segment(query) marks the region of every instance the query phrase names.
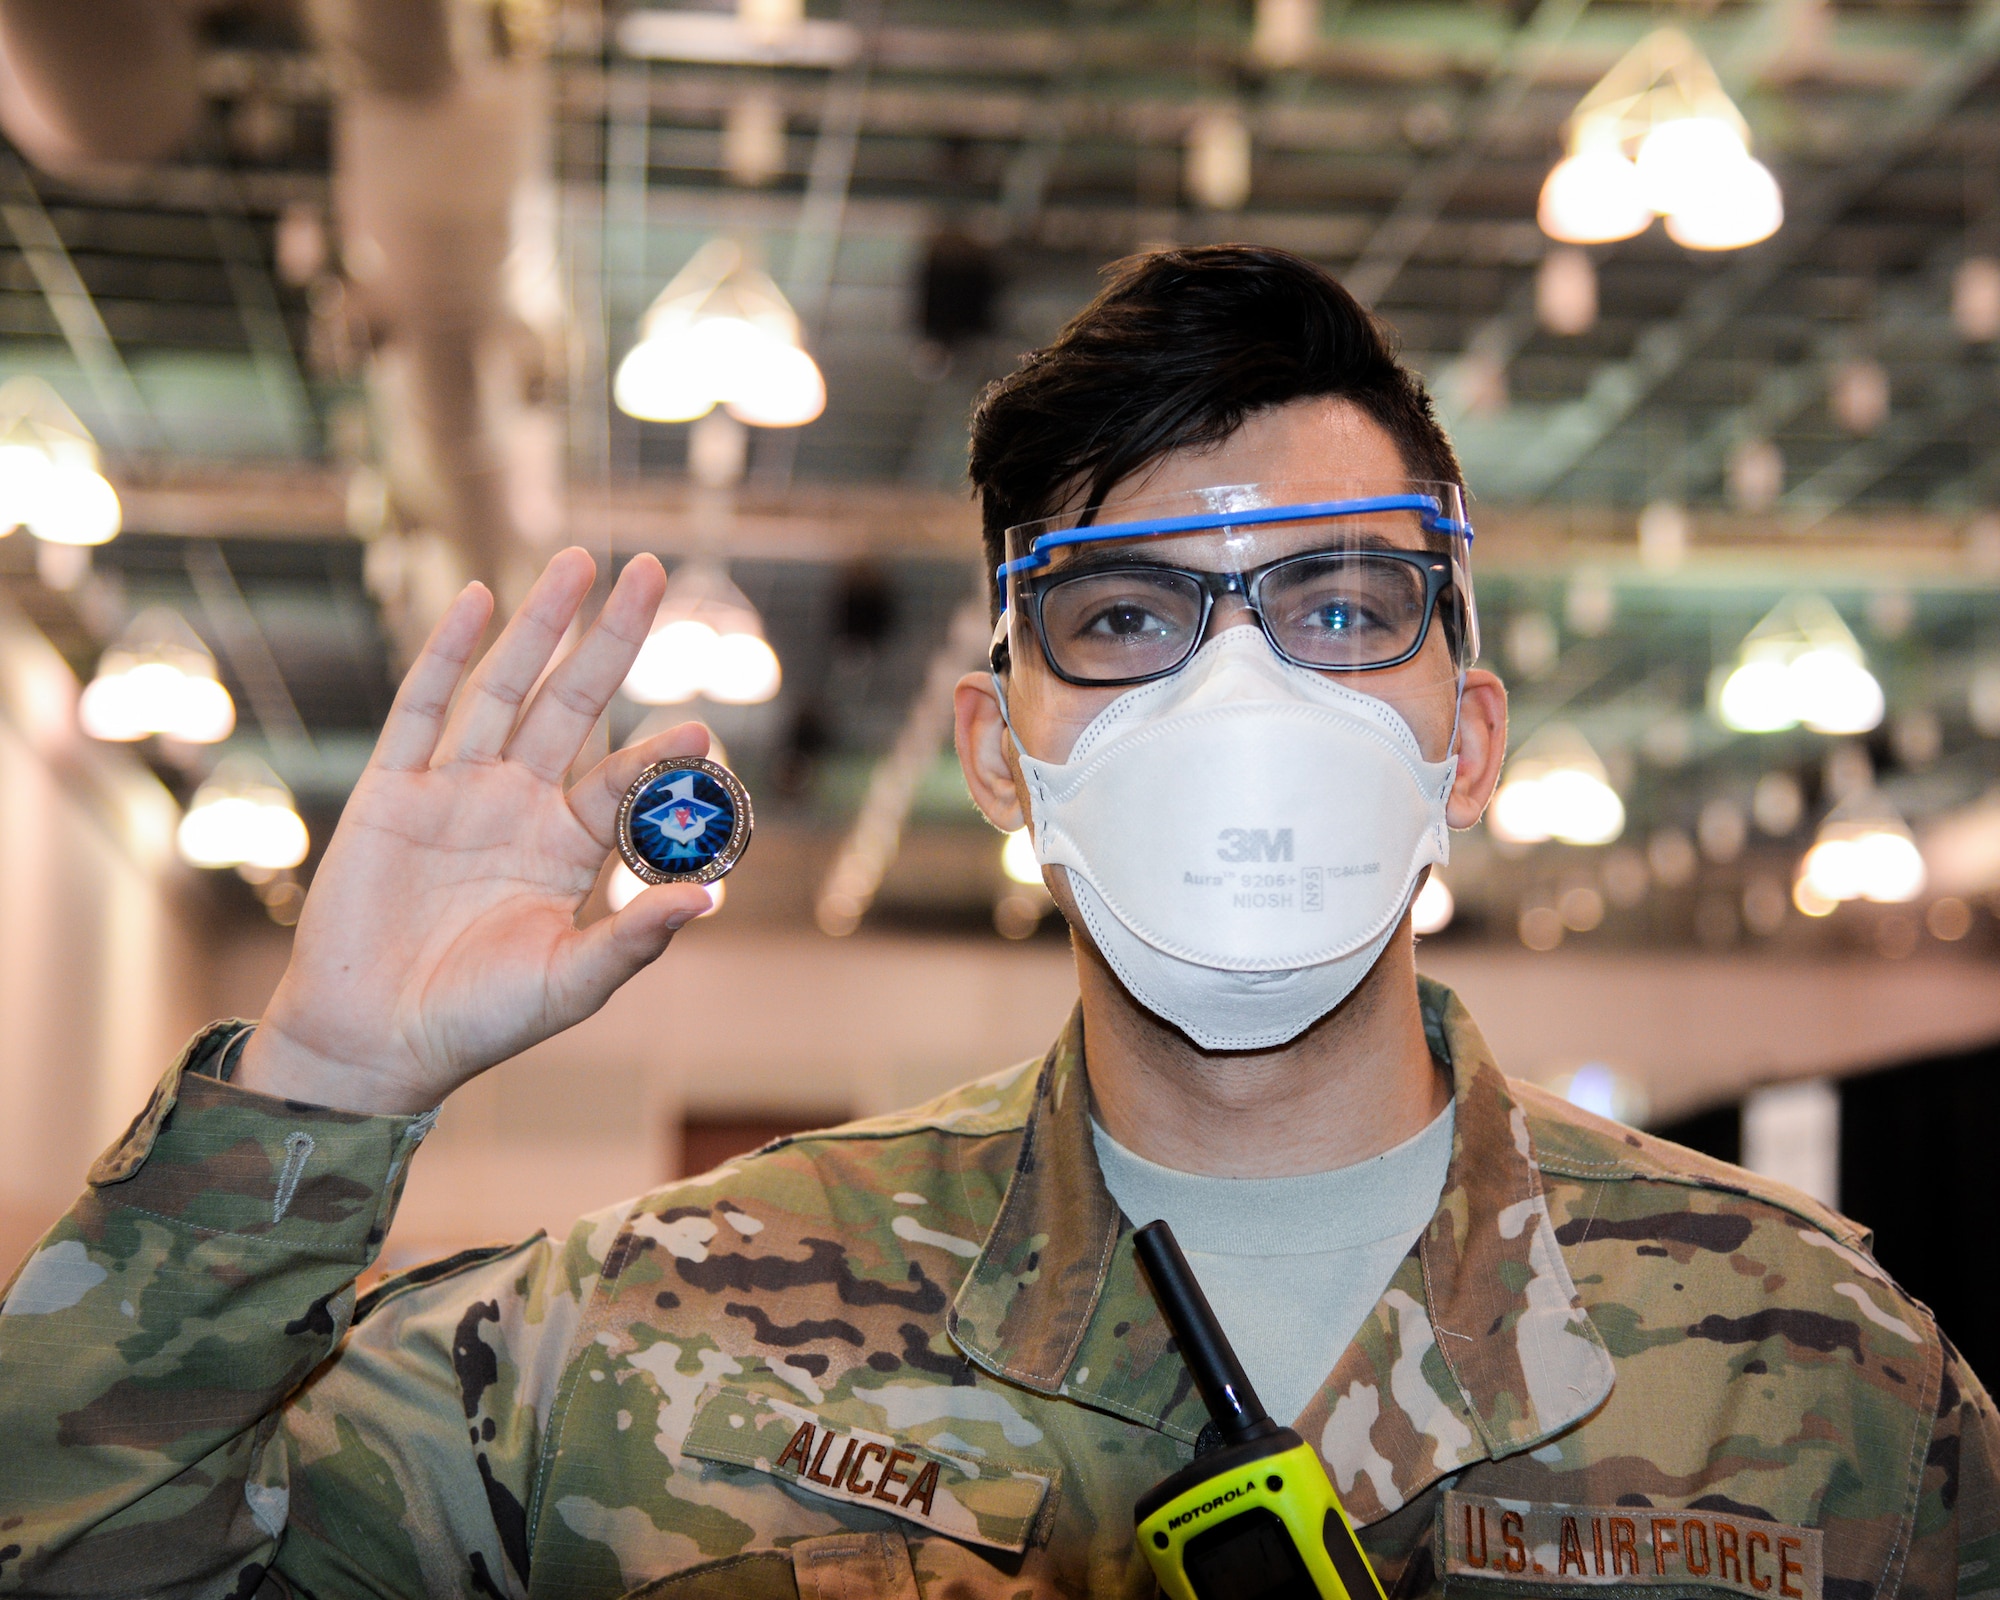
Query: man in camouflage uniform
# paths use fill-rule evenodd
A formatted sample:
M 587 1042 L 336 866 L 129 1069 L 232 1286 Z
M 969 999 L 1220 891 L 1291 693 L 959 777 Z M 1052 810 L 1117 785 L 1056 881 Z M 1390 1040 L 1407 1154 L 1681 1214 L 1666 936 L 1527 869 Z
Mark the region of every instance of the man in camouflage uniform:
M 2000 1433 L 1990 1401 L 1930 1319 L 1870 1261 L 1862 1231 L 1794 1192 L 1590 1116 L 1503 1076 L 1457 1000 L 1414 976 L 1407 922 L 1349 1002 L 1256 1066 L 1267 1093 L 1161 1087 L 1146 1065 L 1198 1059 L 1142 1016 L 1083 942 L 1080 1010 L 1048 1055 L 904 1113 L 801 1137 L 536 1240 L 433 1264 L 354 1300 L 436 1103 L 459 1081 L 592 1010 L 704 903 L 701 891 L 664 886 L 580 931 L 570 921 L 603 864 L 617 798 L 644 764 L 702 748 L 700 730 L 678 729 L 612 758 L 565 794 L 562 773 L 635 653 L 663 581 L 650 559 L 630 563 L 594 629 L 532 699 L 529 693 L 589 583 L 588 561 L 560 556 L 446 714 L 487 613 L 482 593 L 461 597 L 413 670 L 317 879 L 291 970 L 262 1025 L 223 1024 L 198 1039 L 9 1288 L 0 1334 L 0 1592 L 50 1595 L 1035 1596 L 1150 1594 L 1130 1523 L 1137 1496 L 1192 1458 L 1205 1416 L 1143 1284 L 1092 1146 L 1093 1115 L 1128 1145 L 1174 1155 L 1189 1125 L 1245 1172 L 1311 1168 L 1257 1166 L 1242 1137 L 1330 1166 L 1385 1150 L 1447 1101 L 1454 1116 L 1450 1167 L 1435 1214 L 1294 1426 L 1319 1451 L 1389 1595 L 1549 1596 L 1609 1584 L 1672 1599 L 1881 1600 L 2000 1592 Z M 1328 429 L 1351 450 L 1410 451 L 1333 381 L 1267 388 L 1208 435 L 1167 433 L 1115 472 L 1223 469 Z M 1211 283 L 1311 273 L 1261 252 L 1214 251 L 1131 268 L 1053 352 Z M 1454 823 L 1468 826 L 1497 780 L 1503 716 L 1497 683 L 1468 676 Z M 1000 822 L 1013 820 L 992 689 L 960 687 L 960 746 L 972 792 Z M 991 520 L 1004 483 L 1004 403 L 989 403 L 974 455 Z M 1011 667 L 1016 728 L 1039 747 L 1051 728 L 1019 651 Z M 1328 1116 L 1321 1080 L 1365 1088 Z

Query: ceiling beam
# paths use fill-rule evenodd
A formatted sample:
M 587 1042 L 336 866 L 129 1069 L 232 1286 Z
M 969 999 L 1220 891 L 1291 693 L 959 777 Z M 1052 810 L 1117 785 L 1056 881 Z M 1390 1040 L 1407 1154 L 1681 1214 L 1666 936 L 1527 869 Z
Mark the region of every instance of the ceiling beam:
M 602 486 L 571 486 L 564 536 L 590 549 L 622 556 L 648 550 L 671 559 L 720 548 L 747 559 L 837 561 L 868 557 L 978 560 L 979 509 L 970 496 L 912 483 L 798 483 L 779 492 L 750 485 L 722 504 L 681 476 Z M 345 474 L 335 468 L 183 470 L 169 479 L 114 479 L 132 532 L 216 539 L 348 539 Z M 1931 564 L 1956 552 L 1961 519 L 1949 511 L 1871 508 L 1866 515 L 1836 515 L 1811 539 L 1798 538 L 1772 517 L 1710 508 L 1693 511 L 1697 549 L 1712 555 L 1727 551 L 1788 561 L 1830 559 Z M 1593 560 L 1620 546 L 1637 562 L 1632 511 L 1615 505 L 1514 506 L 1489 504 L 1477 508 L 1481 570 L 1548 564 L 1554 570 L 1584 554 Z

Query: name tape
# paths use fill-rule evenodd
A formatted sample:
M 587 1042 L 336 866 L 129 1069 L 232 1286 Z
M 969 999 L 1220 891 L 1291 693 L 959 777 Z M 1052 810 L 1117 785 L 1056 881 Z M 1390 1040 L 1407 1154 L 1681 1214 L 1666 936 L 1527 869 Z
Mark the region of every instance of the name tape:
M 917 1452 L 847 1435 L 844 1439 L 832 1428 L 817 1428 L 813 1422 L 801 1422 L 772 1467 L 781 1476 L 790 1468 L 799 1476 L 858 1501 L 874 1500 L 920 1518 L 933 1514 L 941 1463 L 925 1459 Z M 830 1475 L 822 1472 L 837 1443 L 840 1447 Z
M 1823 1600 L 1823 1556 L 1821 1531 L 1713 1511 L 1565 1505 L 1483 1497 L 1448 1490 L 1443 1499 L 1440 1530 L 1446 1575 L 1497 1583 L 1524 1582 L 1538 1587 L 1627 1585 L 1726 1590 L 1757 1600 Z
M 1049 1487 L 1050 1477 L 991 1460 L 935 1450 L 865 1428 L 842 1427 L 801 1407 L 725 1390 L 700 1407 L 683 1447 L 687 1455 L 754 1468 L 813 1494 L 904 1518 L 955 1538 L 1016 1552 L 1024 1549 Z

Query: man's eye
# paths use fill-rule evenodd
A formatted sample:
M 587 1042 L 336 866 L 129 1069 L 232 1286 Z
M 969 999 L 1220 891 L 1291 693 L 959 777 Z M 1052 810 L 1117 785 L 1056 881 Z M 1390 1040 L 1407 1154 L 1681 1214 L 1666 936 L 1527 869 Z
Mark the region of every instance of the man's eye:
M 1307 627 L 1324 633 L 1346 635 L 1381 626 L 1383 620 L 1374 610 L 1354 596 L 1338 596 L 1319 600 L 1307 610 L 1302 620 Z
M 1129 601 L 1117 601 L 1102 606 L 1088 619 L 1083 632 L 1120 639 L 1131 639 L 1160 634 L 1168 630 L 1170 624 L 1140 603 Z

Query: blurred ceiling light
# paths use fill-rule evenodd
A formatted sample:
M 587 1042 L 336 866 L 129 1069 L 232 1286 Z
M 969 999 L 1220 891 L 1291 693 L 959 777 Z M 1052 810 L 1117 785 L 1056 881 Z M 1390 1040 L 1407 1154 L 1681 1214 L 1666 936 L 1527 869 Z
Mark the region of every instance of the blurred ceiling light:
M 1549 331 L 1561 336 L 1575 336 L 1587 332 L 1596 322 L 1598 314 L 1598 292 L 1596 272 L 1591 257 L 1581 249 L 1561 248 L 1549 251 L 1541 263 L 1535 279 L 1535 308 L 1538 322 Z
M 1879 792 L 1870 791 L 1836 808 L 1821 826 L 1816 841 L 1801 864 L 1794 900 L 1808 915 L 1825 915 L 1813 905 L 1861 900 L 1885 903 L 1906 903 L 1922 894 L 1927 876 L 1924 858 L 1900 815 Z
M 1558 899 L 1556 909 L 1566 928 L 1578 932 L 1589 932 L 1602 924 L 1606 909 L 1604 897 L 1598 889 L 1588 884 L 1579 884 L 1564 890 Z
M 304 288 L 328 268 L 330 250 L 325 219 L 320 206 L 310 201 L 295 201 L 288 204 L 278 216 L 274 240 L 274 260 L 280 280 L 293 288 Z
M 1488 823 L 1496 837 L 1512 843 L 1538 843 L 1552 839 L 1576 845 L 1603 845 L 1617 838 L 1623 830 L 1626 812 L 1610 782 L 1603 764 L 1581 733 L 1567 724 L 1552 724 L 1537 732 L 1508 766 L 1508 774 L 1492 804 Z
M 1736 143 L 1735 159 L 1725 162 L 1704 181 L 1691 184 L 1681 208 L 1667 216 L 1665 227 L 1669 238 L 1686 248 L 1704 251 L 1721 251 L 1747 247 L 1775 234 L 1783 219 L 1782 195 L 1775 179 L 1766 166 L 1749 156 L 1746 146 Z
M 1509 621 L 1503 638 L 1508 664 L 1525 679 L 1537 680 L 1547 676 L 1558 663 L 1560 656 L 1560 637 L 1552 618 L 1537 609 L 1516 613 Z
M 1643 902 L 1650 887 L 1651 876 L 1645 855 L 1628 846 L 1622 846 L 1607 853 L 1600 869 L 1606 896 L 1612 905 L 1629 909 Z
M 1523 907 L 1517 919 L 1517 935 L 1526 947 L 1539 953 L 1545 953 L 1559 947 L 1565 935 L 1565 927 L 1555 907 L 1544 904 L 1531 904 Z
M 1925 915 L 1926 926 L 1933 936 L 1943 942 L 1955 942 L 1967 936 L 1971 931 L 1973 924 L 1972 908 L 1964 901 L 1955 897 L 1945 897 L 1932 903 Z
M 718 564 L 689 560 L 671 575 L 654 626 L 622 685 L 626 697 L 644 705 L 676 704 L 701 696 L 725 704 L 755 704 L 770 700 L 777 692 L 782 678 L 780 662 L 764 638 L 761 617 Z
M 779 41 L 796 32 L 804 20 L 805 12 L 803 0 L 737 0 L 737 18 L 752 36 L 769 41 Z
M 1897 640 L 1907 634 L 1917 617 L 1917 601 L 1910 589 L 1897 583 L 1887 583 L 1873 589 L 1868 595 L 1865 604 L 1865 615 L 1869 629 L 1876 637 L 1886 640 Z
M 1740 856 L 1748 840 L 1748 819 L 1741 805 L 1731 797 L 1717 796 L 1704 803 L 1697 817 L 1696 836 L 1703 856 L 1719 865 L 1733 862 Z
M 1753 792 L 1751 814 L 1760 830 L 1771 837 L 1782 837 L 1792 832 L 1803 818 L 1805 806 L 1803 789 L 1795 776 L 1787 771 L 1770 771 L 1759 778 Z
M 304 860 L 309 848 L 309 835 L 294 806 L 291 792 L 269 767 L 252 756 L 234 755 L 225 758 L 197 791 L 176 835 L 182 857 L 195 867 L 212 868 L 248 866 L 274 870 L 293 868 Z
M 1734 666 L 1721 683 L 1716 702 L 1717 714 L 1724 725 L 1740 733 L 1775 733 L 1801 725 L 1827 735 L 1868 733 L 1882 721 L 1886 703 L 1880 684 L 1868 670 L 1859 643 L 1829 602 L 1814 594 L 1784 599 L 1744 638 Z
M 1206 209 L 1221 211 L 1240 211 L 1251 194 L 1252 152 L 1250 129 L 1234 108 L 1214 108 L 1201 112 L 1189 127 L 1185 145 L 1185 180 L 1189 194 Z
M 1637 169 L 1615 145 L 1574 150 L 1551 171 L 1542 189 L 1536 217 L 1543 232 L 1557 241 L 1578 245 L 1610 242 L 1634 236 L 1649 226 L 1654 216 L 1645 202 Z
M 1600 637 L 1609 631 L 1617 616 L 1617 592 L 1610 574 L 1601 568 L 1585 567 L 1574 571 L 1566 587 L 1564 605 L 1564 620 L 1573 631 L 1585 637 Z
M 770 277 L 748 264 L 735 241 L 710 240 L 662 291 L 640 321 L 640 340 L 621 361 L 614 380 L 614 397 L 621 410 L 644 421 L 687 422 L 705 416 L 719 405 L 741 423 L 766 427 L 792 427 L 811 422 L 823 412 L 827 395 L 821 371 L 802 347 L 798 317 Z
M 614 37 L 620 53 L 632 58 L 697 62 L 722 65 L 836 68 L 851 64 L 861 52 L 862 31 L 851 21 L 805 17 L 799 0 L 753 0 L 735 12 L 643 7 L 628 10 L 617 22 Z
M 751 188 L 767 185 L 783 174 L 786 163 L 786 126 L 784 110 L 773 90 L 757 87 L 733 98 L 725 110 L 722 137 L 723 166 L 732 183 Z
M 1006 833 L 1001 856 L 1002 871 L 1014 883 L 1042 887 L 1044 880 L 1030 832 L 1026 827 Z
M 1967 711 L 1975 729 L 1983 736 L 1989 738 L 2000 737 L 2000 659 L 1986 659 L 1975 664 L 1967 689 Z
M 1657 215 L 1666 216 L 1668 236 L 1689 249 L 1718 250 L 1746 247 L 1774 233 L 1783 220 L 1781 193 L 1769 170 L 1749 155 L 1747 125 L 1699 48 L 1679 28 L 1661 28 L 1638 42 L 1586 96 L 1572 116 L 1565 158 L 1548 174 L 1538 202 L 1538 222 L 1547 236 L 1569 244 L 1603 243 L 1635 236 Z
M 1256 0 L 1250 51 L 1257 61 L 1268 67 L 1282 68 L 1296 66 L 1307 57 L 1319 35 L 1321 20 L 1321 0 Z
M 98 740 L 128 742 L 156 735 L 196 744 L 216 743 L 230 736 L 236 721 L 232 699 L 217 678 L 213 657 L 182 617 L 167 607 L 153 607 L 139 615 L 100 660 L 95 675 L 78 700 L 78 718 L 85 733 Z
M 23 525 L 37 538 L 50 543 L 84 546 L 102 544 L 117 536 L 121 525 L 121 509 L 113 486 L 100 474 L 98 449 L 89 431 L 49 385 L 38 377 L 21 375 L 0 386 L 0 537 Z
M 2000 338 L 2000 259 L 1979 254 L 1962 260 L 1954 274 L 1951 309 L 1953 323 L 1960 336 L 1968 342 L 1981 343 Z
M 1774 442 L 1760 437 L 1741 441 L 1731 452 L 1726 466 L 1726 480 L 1730 498 L 1737 509 L 1753 513 L 1767 511 L 1775 504 L 1784 487 L 1785 465 L 1782 453 Z
M 1510 402 L 1510 382 L 1506 360 L 1498 353 L 1475 344 L 1447 369 L 1441 385 L 1453 409 L 1472 416 L 1496 416 L 1506 411 Z
M 1679 567 L 1685 558 L 1689 541 L 1689 523 L 1686 509 L 1677 502 L 1663 499 L 1651 502 L 1641 511 L 1637 531 L 1642 565 L 1652 571 L 1670 571 Z
M 1829 408 L 1838 424 L 1847 432 L 1858 435 L 1872 434 L 1886 421 L 1890 411 L 1891 395 L 1889 377 L 1881 363 L 1872 359 L 1862 358 L 1843 362 L 1834 369 L 1829 388 Z
M 1412 903 L 1411 918 L 1413 930 L 1419 937 L 1438 933 L 1450 924 L 1455 914 L 1455 899 L 1443 878 L 1434 869 Z
M 1699 857 L 1694 843 L 1684 831 L 1676 826 L 1656 830 L 1647 842 L 1646 859 L 1648 867 L 1661 886 L 1667 888 L 1680 888 L 1692 881 L 1699 867 Z

